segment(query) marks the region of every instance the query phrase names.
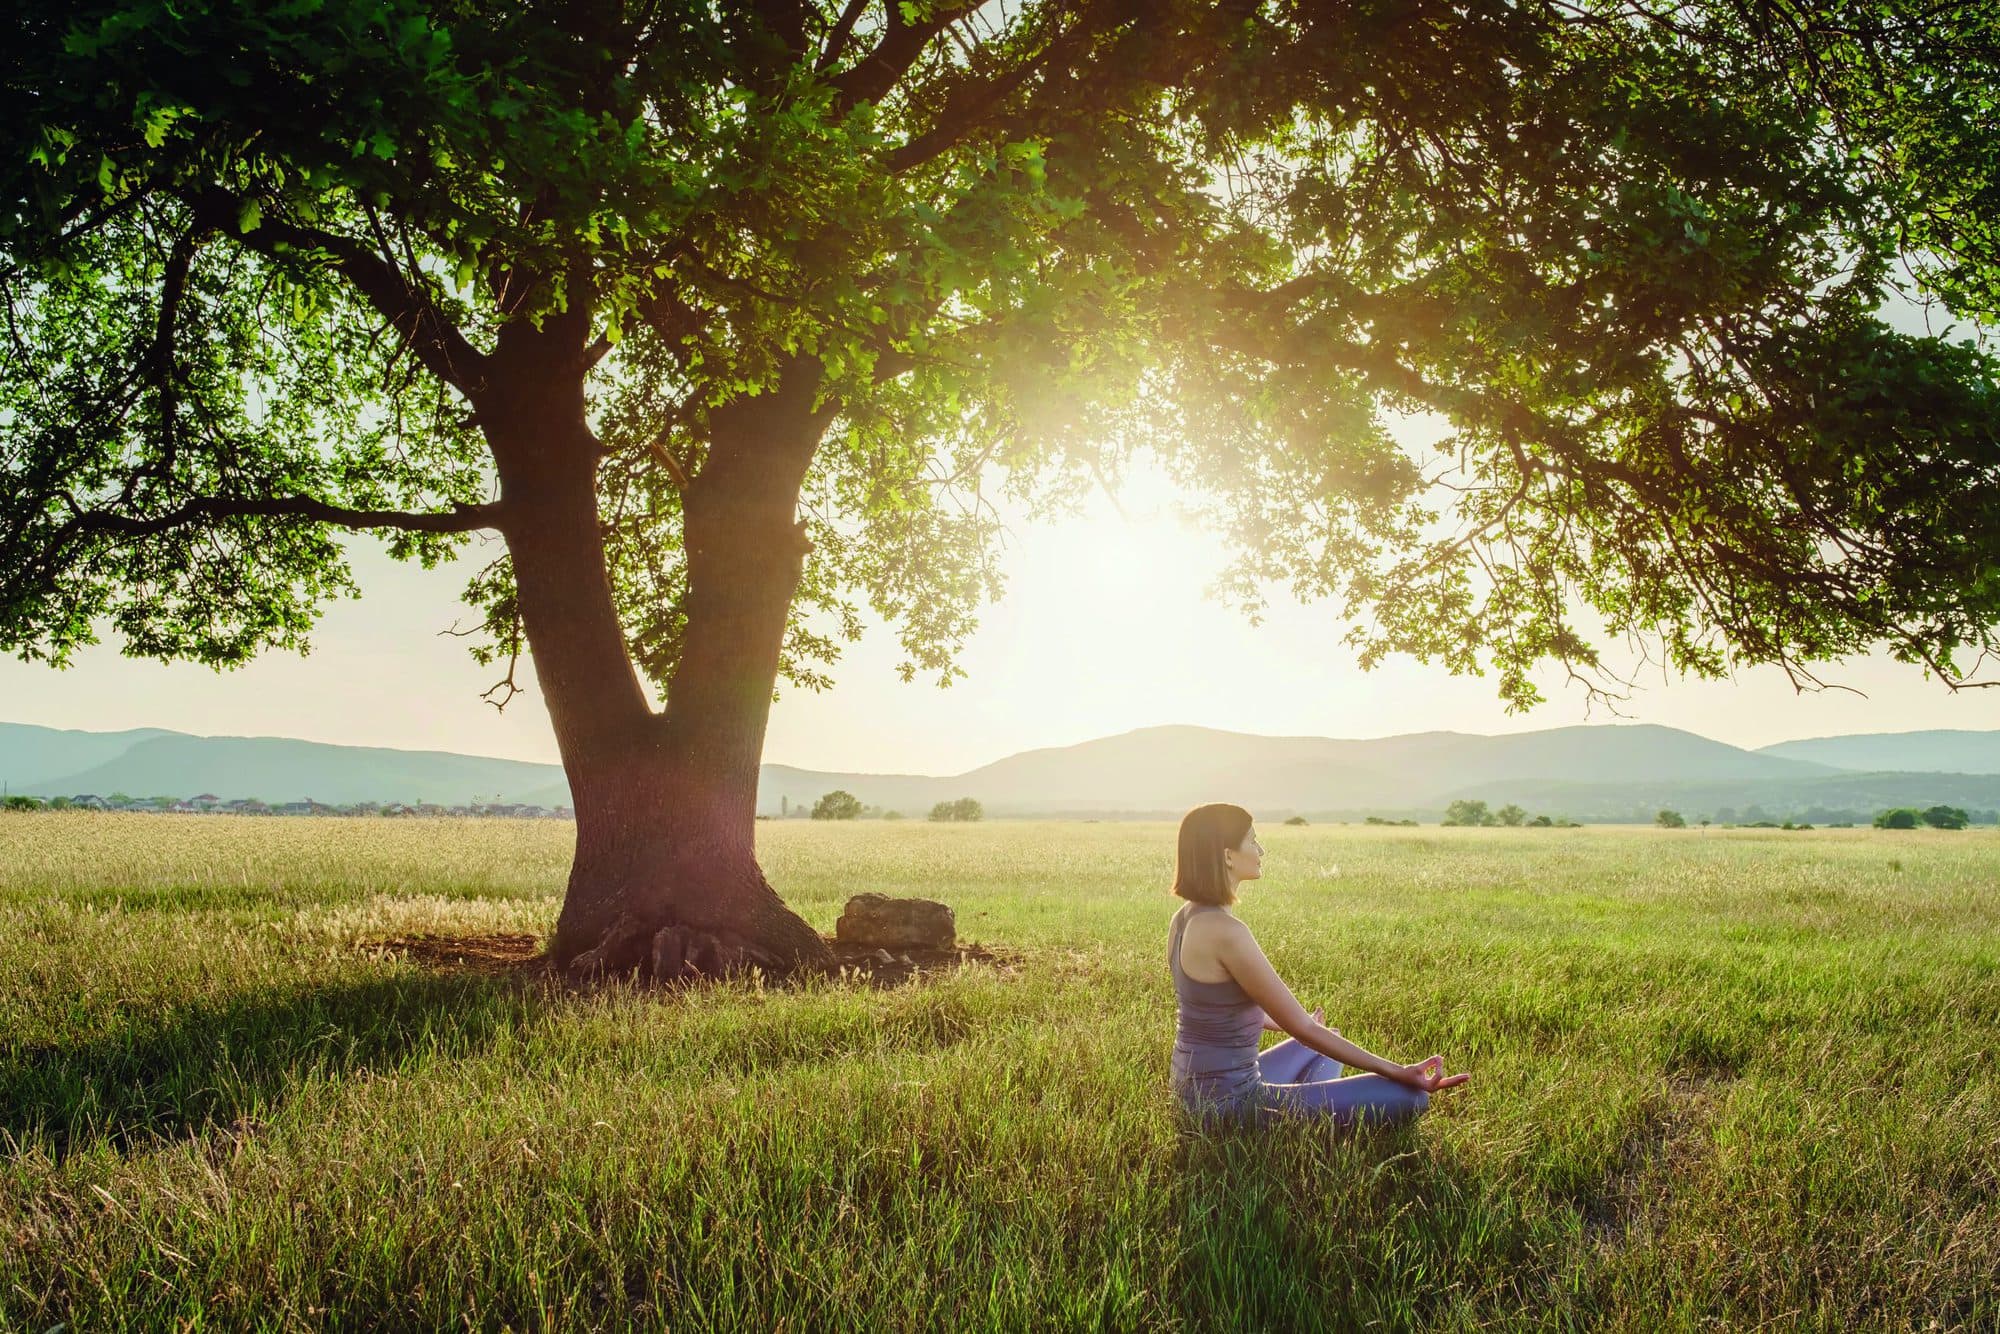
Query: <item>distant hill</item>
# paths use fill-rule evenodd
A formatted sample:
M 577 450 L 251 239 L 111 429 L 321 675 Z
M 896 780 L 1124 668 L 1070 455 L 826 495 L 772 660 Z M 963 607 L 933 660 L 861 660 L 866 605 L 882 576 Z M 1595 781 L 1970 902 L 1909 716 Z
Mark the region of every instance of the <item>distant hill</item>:
M 1761 748 L 1758 753 L 1859 771 L 1941 772 L 1971 774 L 2000 774 L 2000 731 L 1933 730 L 1892 733 L 1846 735 L 1789 741 Z
M 1258 736 L 1190 726 L 1153 727 L 1067 746 L 1030 750 L 954 776 L 840 773 L 766 764 L 759 775 L 759 813 L 804 808 L 835 787 L 851 791 L 866 804 L 920 818 L 937 802 L 971 795 L 995 816 L 1173 816 L 1199 802 L 1229 799 L 1268 817 L 1296 812 L 1338 818 L 1377 814 L 1434 818 L 1456 797 L 1467 796 L 1580 819 L 1643 819 L 1664 804 L 1697 815 L 1756 807 L 1780 816 L 1814 807 L 1867 813 L 1885 806 L 1944 802 L 1974 809 L 2000 809 L 2000 767 L 1988 772 L 1858 771 L 1813 758 L 1818 753 L 1845 755 L 1836 742 L 1876 743 L 1881 737 L 1830 738 L 1749 751 L 1675 729 L 1649 725 L 1599 725 L 1494 736 L 1430 732 L 1364 740 Z M 0 723 L 0 776 L 12 791 L 46 796 L 123 793 L 339 803 L 369 800 L 463 804 L 476 799 L 556 806 L 571 800 L 559 766 L 441 752 L 333 745 L 280 738 L 200 737 L 154 729 L 95 734 Z M 1918 733 L 1907 737 L 1990 738 L 2000 734 Z M 1970 742 L 1925 754 L 1970 756 Z
M 1068 746 L 1023 752 L 952 778 L 823 773 L 767 765 L 760 785 L 759 810 L 776 807 L 782 795 L 795 807 L 839 786 L 867 803 L 918 815 L 940 800 L 972 795 L 994 814 L 1181 810 L 1204 801 L 1228 800 L 1256 809 L 1323 811 L 1443 807 L 1447 795 L 1473 784 L 1531 780 L 1602 783 L 1642 776 L 1666 782 L 1804 778 L 1836 771 L 1808 762 L 1761 755 L 1674 729 L 1649 725 L 1571 727 L 1499 736 L 1430 732 L 1367 740 L 1268 737 L 1189 726 L 1157 726 Z
M 224 799 L 255 798 L 271 802 L 311 799 L 332 805 L 369 800 L 464 804 L 475 798 L 550 805 L 567 803 L 567 789 L 560 766 L 448 753 L 344 746 L 277 738 L 199 737 L 158 731 L 99 735 L 135 738 L 86 767 L 53 777 L 26 777 L 46 771 L 51 745 L 44 739 L 19 734 L 49 731 L 10 725 L 0 735 L 0 773 L 14 791 L 43 796 L 125 793 L 132 796 L 213 794 Z
M 17 791 L 39 783 L 82 771 L 116 758 L 141 741 L 156 737 L 180 735 L 159 729 L 143 729 L 106 733 L 54 729 L 22 724 L 0 723 L 0 776 Z

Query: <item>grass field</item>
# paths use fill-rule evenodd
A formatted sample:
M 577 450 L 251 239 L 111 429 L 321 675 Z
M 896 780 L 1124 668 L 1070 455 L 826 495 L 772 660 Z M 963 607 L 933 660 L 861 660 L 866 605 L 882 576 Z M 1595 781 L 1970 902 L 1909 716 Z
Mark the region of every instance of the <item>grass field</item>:
M 546 931 L 568 861 L 568 825 L 47 815 L 0 818 L 0 1328 L 242 1327 L 1103 1328 L 2000 1328 L 2000 837 L 1991 832 L 1265 829 L 1267 873 L 1239 910 L 1301 998 L 1361 1044 L 1410 1061 L 1438 1050 L 1476 1075 L 1411 1130 L 1343 1136 L 1306 1124 L 1255 1135 L 1182 1131 L 1164 1087 L 1173 1006 L 1163 955 L 1173 830 L 1167 825 L 787 823 L 759 827 L 770 878 L 822 930 L 859 890 L 929 894 L 955 906 L 961 938 L 1021 950 L 1020 963 L 882 991 L 851 984 L 577 996 L 425 968 L 361 942 L 417 932 Z

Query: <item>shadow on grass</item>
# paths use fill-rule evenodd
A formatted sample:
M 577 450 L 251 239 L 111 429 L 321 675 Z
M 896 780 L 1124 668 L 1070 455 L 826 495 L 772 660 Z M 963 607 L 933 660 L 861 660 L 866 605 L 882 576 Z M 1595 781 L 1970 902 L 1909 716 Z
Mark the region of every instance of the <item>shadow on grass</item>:
M 303 1083 L 469 1055 L 487 1046 L 499 1032 L 533 1023 L 540 1008 L 532 995 L 492 978 L 412 976 L 234 997 L 226 1003 L 195 1005 L 84 1042 L 0 1045 L 0 1129 L 24 1150 L 39 1142 L 58 1161 L 103 1142 L 121 1154 L 157 1147 L 160 1142 L 258 1121 Z

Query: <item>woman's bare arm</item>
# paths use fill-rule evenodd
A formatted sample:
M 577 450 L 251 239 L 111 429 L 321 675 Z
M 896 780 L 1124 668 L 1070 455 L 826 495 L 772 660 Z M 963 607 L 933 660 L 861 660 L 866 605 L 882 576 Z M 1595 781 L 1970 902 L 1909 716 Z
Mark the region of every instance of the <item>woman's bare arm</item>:
M 1246 925 L 1232 919 L 1218 935 L 1216 954 L 1232 977 L 1281 1029 L 1308 1047 L 1348 1066 L 1370 1071 L 1417 1089 L 1427 1087 L 1416 1067 L 1406 1066 L 1370 1052 L 1316 1021 L 1303 1007 L 1272 967 Z

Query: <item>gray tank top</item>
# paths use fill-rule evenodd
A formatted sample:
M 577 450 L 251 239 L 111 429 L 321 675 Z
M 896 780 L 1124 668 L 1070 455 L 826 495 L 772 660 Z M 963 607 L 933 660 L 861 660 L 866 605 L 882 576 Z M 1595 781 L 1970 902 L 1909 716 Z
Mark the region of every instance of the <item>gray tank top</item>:
M 1204 982 L 1187 977 L 1180 964 L 1180 948 L 1186 922 L 1197 912 L 1221 910 L 1214 905 L 1195 905 L 1177 915 L 1170 930 L 1169 961 L 1177 998 L 1177 1030 L 1171 1058 L 1171 1084 L 1183 1103 L 1228 1101 L 1247 1096 L 1262 1088 L 1257 1058 L 1264 1013 L 1235 980 Z

